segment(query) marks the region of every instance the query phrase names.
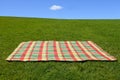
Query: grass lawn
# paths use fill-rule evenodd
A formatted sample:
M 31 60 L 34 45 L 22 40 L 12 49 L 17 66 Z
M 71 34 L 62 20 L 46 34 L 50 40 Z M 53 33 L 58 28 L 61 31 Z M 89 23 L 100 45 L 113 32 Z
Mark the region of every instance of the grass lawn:
M 119 80 L 120 78 L 120 20 L 57 20 L 53 19 L 25 18 L 5 17 L 0 17 L 0 80 Z M 8 62 L 5 60 L 18 45 L 21 42 L 26 41 L 30 41 L 32 40 L 36 41 L 39 40 L 70 40 L 90 40 L 96 43 L 106 51 L 117 58 L 119 60 L 115 62 L 101 62 L 97 61 L 77 62 Z

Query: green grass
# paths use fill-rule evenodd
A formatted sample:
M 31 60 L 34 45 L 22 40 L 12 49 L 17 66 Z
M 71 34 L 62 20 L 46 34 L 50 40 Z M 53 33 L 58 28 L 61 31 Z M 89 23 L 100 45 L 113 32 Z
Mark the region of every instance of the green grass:
M 66 20 L 48 19 L 30 18 L 26 18 L 6 17 L 0 17 L 0 80 L 119 80 L 120 78 L 120 20 Z M 26 41 L 30 41 L 33 40 L 35 41 L 40 40 L 91 40 L 98 44 L 100 46 L 106 51 L 117 58 L 119 60 L 115 62 L 99 62 L 94 61 L 80 62 L 8 62 L 5 60 L 12 51 L 17 47 L 20 42 Z

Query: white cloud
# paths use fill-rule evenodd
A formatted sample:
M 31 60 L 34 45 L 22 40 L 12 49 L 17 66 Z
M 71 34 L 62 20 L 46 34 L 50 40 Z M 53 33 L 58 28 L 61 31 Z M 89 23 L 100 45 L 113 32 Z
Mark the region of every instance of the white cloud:
M 50 8 L 50 10 L 60 10 L 64 7 L 57 5 L 52 5 Z

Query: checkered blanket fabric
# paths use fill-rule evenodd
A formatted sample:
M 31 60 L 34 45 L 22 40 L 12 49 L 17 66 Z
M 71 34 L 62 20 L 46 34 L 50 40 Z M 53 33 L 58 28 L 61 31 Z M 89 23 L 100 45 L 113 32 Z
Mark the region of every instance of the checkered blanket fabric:
M 94 43 L 91 41 L 30 41 L 28 42 L 24 42 L 20 43 L 20 45 L 13 51 L 14 52 L 10 54 L 6 60 L 11 61 L 52 61 L 50 60 L 57 61 L 80 61 L 93 60 L 114 61 L 117 59 L 106 52 Z

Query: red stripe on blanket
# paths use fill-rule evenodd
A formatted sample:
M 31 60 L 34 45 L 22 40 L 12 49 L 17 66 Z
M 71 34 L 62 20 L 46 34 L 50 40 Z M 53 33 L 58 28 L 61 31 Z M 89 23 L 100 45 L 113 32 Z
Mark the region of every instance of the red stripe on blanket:
M 24 58 L 27 52 L 32 44 L 32 41 L 31 41 L 26 49 L 22 54 L 20 60 L 20 61 L 24 61 Z
M 34 48 L 36 44 L 36 41 L 33 46 L 34 46 L 32 49 L 32 50 L 28 59 L 28 61 L 30 61 Z
M 38 55 L 38 61 L 41 61 L 42 59 L 43 48 L 44 46 L 43 47 L 44 43 L 44 42 L 43 40 L 40 46 L 40 49 Z
M 55 43 L 53 43 L 54 49 L 54 57 L 57 58 L 55 59 L 59 61 L 60 60 L 58 56 L 58 53 L 56 47 L 56 41 L 52 41 Z

